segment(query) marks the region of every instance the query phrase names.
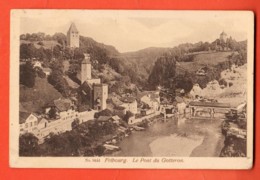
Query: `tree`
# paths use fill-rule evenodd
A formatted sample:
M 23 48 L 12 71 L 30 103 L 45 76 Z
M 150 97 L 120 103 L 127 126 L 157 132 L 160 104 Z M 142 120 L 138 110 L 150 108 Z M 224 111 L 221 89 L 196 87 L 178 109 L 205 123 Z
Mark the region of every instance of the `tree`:
M 179 74 L 181 75 L 176 76 L 176 88 L 180 88 L 185 90 L 185 92 L 189 92 L 193 87 L 193 83 L 191 75 L 189 75 L 186 71 L 184 75 Z
M 52 71 L 50 75 L 48 77 L 48 82 L 54 86 L 54 88 L 58 90 L 63 96 L 67 97 L 70 93 L 70 88 L 67 81 L 66 80 L 63 76 L 63 66 L 61 62 L 59 61 L 53 61 L 53 62 L 50 67 L 51 67 Z
M 59 45 L 57 45 L 53 47 L 53 56 L 58 59 L 59 57 L 60 59 L 62 54 L 61 47 Z
M 20 47 L 20 58 L 23 59 L 30 59 L 35 57 L 35 53 L 37 49 L 35 47 L 33 43 L 28 43 L 30 44 L 21 44 Z
M 154 88 L 155 88 L 159 85 L 161 85 L 168 88 L 172 87 L 172 83 L 175 83 L 170 79 L 175 78 L 176 62 L 175 58 L 171 55 L 165 55 L 159 58 L 158 58 L 148 79 L 149 84 Z
M 35 156 L 37 152 L 38 146 L 38 138 L 36 137 L 31 133 L 26 133 L 22 135 L 20 135 L 19 140 L 19 155 L 22 156 Z
M 36 74 L 32 64 L 30 62 L 26 62 L 26 64 L 20 65 L 20 83 L 28 87 L 29 88 L 30 88 L 34 87 Z
M 74 129 L 79 126 L 80 122 L 81 121 L 77 118 L 72 122 L 71 127 L 72 125 L 72 129 Z
M 176 65 L 176 60 L 174 56 L 170 54 L 166 54 L 159 58 L 158 58 L 148 79 L 148 82 L 151 88 L 152 89 L 156 89 L 159 85 L 164 87 L 165 88 L 169 89 L 169 93 L 168 94 L 173 102 L 174 98 L 175 100 L 175 89 L 176 81 L 175 83 Z
M 50 119 L 56 119 L 57 117 L 57 109 L 55 107 L 51 107 L 51 108 L 48 113 Z

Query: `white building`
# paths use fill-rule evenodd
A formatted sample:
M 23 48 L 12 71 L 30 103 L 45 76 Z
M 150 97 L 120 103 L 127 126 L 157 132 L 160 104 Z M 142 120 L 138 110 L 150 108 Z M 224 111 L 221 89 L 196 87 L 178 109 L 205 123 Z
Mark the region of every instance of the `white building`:
M 152 93 L 148 93 L 144 95 L 140 98 L 141 102 L 142 102 L 146 104 L 152 109 L 155 111 L 158 111 L 160 106 L 160 102 L 159 91 L 158 93 L 156 92 L 150 92 Z
M 123 103 L 121 105 L 123 108 L 124 106 L 126 111 L 130 111 L 131 113 L 136 114 L 138 113 L 137 106 L 137 102 L 135 98 L 133 97 L 124 97 L 119 100 Z
M 35 114 L 26 112 L 19 112 L 19 117 L 20 133 L 22 134 L 27 133 L 31 133 L 35 130 L 37 129 L 38 123 L 38 118 Z

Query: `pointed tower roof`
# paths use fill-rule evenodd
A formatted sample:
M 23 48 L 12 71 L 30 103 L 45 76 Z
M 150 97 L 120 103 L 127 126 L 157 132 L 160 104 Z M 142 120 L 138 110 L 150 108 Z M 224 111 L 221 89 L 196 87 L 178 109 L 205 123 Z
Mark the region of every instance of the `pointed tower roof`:
M 87 54 L 84 53 L 85 58 L 84 59 L 82 62 L 82 64 L 91 64 L 90 57 L 90 56 L 91 55 Z
M 76 27 L 75 23 L 72 23 L 68 31 L 68 33 L 78 33 L 79 32 Z
M 227 35 L 224 31 L 219 35 L 223 35 L 227 36 Z

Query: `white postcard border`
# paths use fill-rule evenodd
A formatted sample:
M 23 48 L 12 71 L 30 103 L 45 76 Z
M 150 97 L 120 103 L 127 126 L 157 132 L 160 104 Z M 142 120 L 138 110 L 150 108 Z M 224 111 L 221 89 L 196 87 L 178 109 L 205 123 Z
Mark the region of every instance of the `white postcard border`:
M 162 16 L 183 13 L 209 13 L 213 13 L 220 15 L 236 14 L 244 18 L 248 18 L 248 27 L 244 27 L 248 30 L 247 34 L 248 38 L 248 52 L 247 71 L 248 75 L 247 83 L 248 87 L 247 92 L 247 112 L 248 116 L 247 131 L 247 157 L 243 158 L 236 157 L 232 158 L 190 157 L 144 157 L 143 161 L 141 157 L 19 157 L 19 120 L 19 54 L 20 18 L 25 15 L 37 15 L 38 12 L 51 14 L 56 12 L 69 11 L 74 14 L 83 10 L 11 10 L 10 32 L 10 104 L 9 121 L 10 125 L 9 140 L 9 157 L 10 167 L 21 168 L 103 168 L 152 169 L 248 169 L 252 167 L 253 159 L 253 129 L 254 99 L 253 94 L 254 88 L 253 84 L 254 80 L 254 15 L 251 11 L 159 11 L 151 10 L 147 11 L 143 10 L 138 11 L 124 10 L 87 10 L 89 13 L 94 12 L 94 14 L 107 15 L 120 15 L 126 16 L 130 14 L 137 17 L 144 16 Z M 106 158 L 114 159 L 114 161 L 119 161 L 121 158 L 121 162 L 106 162 Z M 125 159 L 127 162 L 123 163 Z M 138 160 L 140 162 L 133 162 Z

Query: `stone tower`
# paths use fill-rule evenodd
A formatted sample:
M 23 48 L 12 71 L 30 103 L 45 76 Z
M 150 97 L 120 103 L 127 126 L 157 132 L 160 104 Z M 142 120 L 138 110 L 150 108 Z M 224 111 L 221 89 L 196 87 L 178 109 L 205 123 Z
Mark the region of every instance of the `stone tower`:
M 107 108 L 107 103 L 106 103 L 108 96 L 108 85 L 106 84 L 100 83 L 102 84 L 94 84 L 93 86 L 94 94 L 93 99 L 94 97 L 93 101 L 94 109 L 99 110 L 103 110 Z
M 226 42 L 227 38 L 227 34 L 223 31 L 220 35 L 220 40 L 224 42 Z
M 84 53 L 85 57 L 81 64 L 81 83 L 82 85 L 85 81 L 90 80 L 92 79 L 91 72 L 91 65 L 90 58 L 89 54 L 85 54 Z
M 68 47 L 73 48 L 78 48 L 79 46 L 79 31 L 77 29 L 75 24 L 73 23 L 72 23 L 67 33 L 67 43 Z

